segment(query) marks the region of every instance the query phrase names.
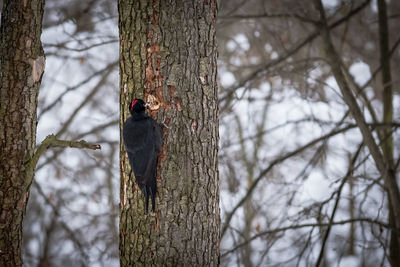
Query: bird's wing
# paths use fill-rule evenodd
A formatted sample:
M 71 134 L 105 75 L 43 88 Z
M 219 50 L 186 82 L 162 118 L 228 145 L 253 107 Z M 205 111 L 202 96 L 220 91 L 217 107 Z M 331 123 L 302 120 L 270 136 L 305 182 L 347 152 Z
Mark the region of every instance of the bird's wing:
M 141 179 L 146 179 L 151 176 L 150 173 L 153 162 L 154 157 L 157 157 L 154 150 L 155 142 L 153 138 L 153 134 L 152 119 L 149 117 L 138 121 L 134 121 L 133 123 L 127 121 L 124 125 L 123 132 L 123 136 L 126 149 L 127 150 L 130 163 L 135 175 L 135 176 L 139 176 L 144 178 Z
M 155 141 L 155 148 L 157 151 L 158 152 L 161 147 L 162 143 L 162 136 L 163 138 L 162 130 L 159 124 L 154 120 L 152 120 L 153 133 L 153 137 Z
M 123 128 L 123 134 L 124 144 L 127 151 L 127 152 L 134 153 L 143 149 L 146 143 L 147 131 L 148 127 L 146 127 L 148 123 L 147 119 L 136 121 L 135 121 L 131 118 L 130 118 L 124 123 Z

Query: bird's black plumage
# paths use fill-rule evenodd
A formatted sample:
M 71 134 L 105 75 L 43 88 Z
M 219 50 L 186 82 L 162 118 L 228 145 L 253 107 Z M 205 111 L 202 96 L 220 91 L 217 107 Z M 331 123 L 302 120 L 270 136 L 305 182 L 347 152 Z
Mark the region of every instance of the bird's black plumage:
M 140 99 L 133 99 L 130 105 L 129 109 L 131 113 L 131 117 L 126 120 L 123 126 L 123 135 L 124 143 L 128 156 L 131 168 L 133 170 L 137 184 L 145 196 L 146 213 L 148 211 L 149 196 L 152 200 L 152 210 L 155 211 L 155 196 L 157 189 L 156 179 L 157 169 L 157 163 L 158 153 L 162 143 L 162 135 L 160 126 L 158 125 L 156 121 L 145 113 L 145 102 Z

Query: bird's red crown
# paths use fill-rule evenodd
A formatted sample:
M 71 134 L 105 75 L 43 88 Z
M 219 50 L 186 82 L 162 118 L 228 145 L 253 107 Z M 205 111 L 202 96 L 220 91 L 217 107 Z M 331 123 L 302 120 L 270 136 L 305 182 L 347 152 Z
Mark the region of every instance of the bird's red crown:
M 137 102 L 139 100 L 135 99 L 133 100 L 132 101 L 130 107 L 131 112 L 134 106 Z

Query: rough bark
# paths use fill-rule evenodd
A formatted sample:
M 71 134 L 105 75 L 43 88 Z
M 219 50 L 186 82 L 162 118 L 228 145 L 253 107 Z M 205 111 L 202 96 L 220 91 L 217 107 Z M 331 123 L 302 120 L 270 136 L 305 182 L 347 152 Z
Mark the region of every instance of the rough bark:
M 393 96 L 391 72 L 390 60 L 389 35 L 387 16 L 387 9 L 385 0 L 377 0 L 378 12 L 379 30 L 380 52 L 380 59 L 383 90 L 382 100 L 383 104 L 383 123 L 393 123 Z M 393 158 L 393 139 L 391 126 L 383 129 L 382 140 L 382 148 L 384 157 L 388 163 L 389 168 L 393 173 L 394 181 L 398 187 L 397 182 L 395 177 L 396 173 L 394 170 L 395 166 Z M 398 238 L 396 236 L 396 231 L 391 231 L 390 244 L 390 261 L 392 266 L 400 266 L 400 247 Z M 394 226 L 395 225 L 393 208 L 391 204 L 389 204 L 389 223 Z M 389 203 L 392 201 L 389 197 Z
M 388 195 L 390 205 L 390 209 L 394 212 L 392 214 L 394 231 L 397 237 L 397 242 L 400 242 L 400 192 L 397 184 L 394 170 L 390 168 L 389 162 L 385 158 L 374 139 L 371 130 L 367 125 L 355 98 L 348 85 L 342 70 L 340 58 L 334 47 L 330 37 L 329 29 L 327 23 L 324 9 L 321 0 L 314 0 L 314 4 L 320 15 L 320 30 L 326 57 L 331 69 L 333 75 L 340 88 L 343 98 L 350 110 L 361 132 L 363 139 L 371 154 L 385 184 Z
M 38 90 L 40 85 L 45 63 L 44 55 L 40 39 L 44 4 L 44 0 L 28 0 L 22 1 L 6 0 L 3 4 L 0 32 L 0 152 L 0 201 L 1 205 L 0 216 L 0 266 L 22 266 L 21 253 L 22 223 L 29 194 L 29 188 L 33 178 L 34 170 L 28 163 L 34 152 L 37 120 L 36 114 Z
M 128 104 L 132 97 L 139 97 L 147 100 L 155 98 L 151 115 L 159 121 L 165 124 L 162 150 L 159 155 L 158 172 L 158 191 L 156 201 L 156 212 L 145 215 L 143 203 L 143 196 L 135 184 L 133 175 L 129 176 L 130 170 L 128 160 L 121 141 L 121 151 L 120 258 L 120 266 L 217 266 L 219 262 L 220 222 L 218 173 L 217 164 L 218 140 L 218 116 L 216 75 L 217 55 L 215 30 L 216 14 L 216 1 L 199 0 L 185 1 L 141 1 L 119 0 L 120 60 L 120 126 L 129 117 Z

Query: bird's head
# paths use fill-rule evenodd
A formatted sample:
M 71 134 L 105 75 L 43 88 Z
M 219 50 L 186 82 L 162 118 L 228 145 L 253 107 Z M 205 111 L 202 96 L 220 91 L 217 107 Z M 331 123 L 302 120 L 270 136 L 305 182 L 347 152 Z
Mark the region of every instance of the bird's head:
M 132 115 L 135 113 L 139 113 L 144 112 L 147 105 L 142 99 L 133 99 L 130 104 L 129 109 Z

